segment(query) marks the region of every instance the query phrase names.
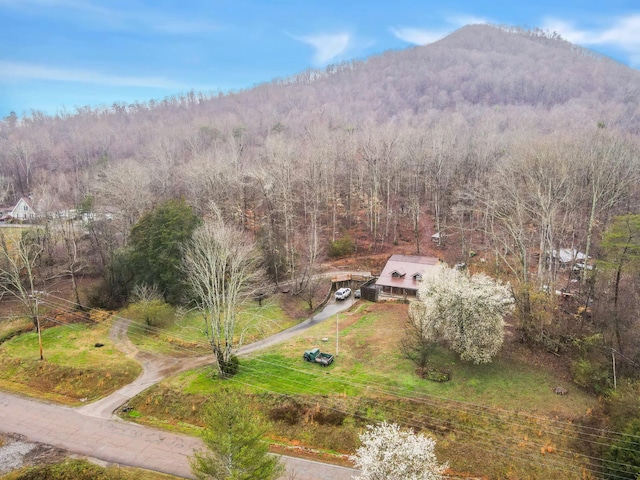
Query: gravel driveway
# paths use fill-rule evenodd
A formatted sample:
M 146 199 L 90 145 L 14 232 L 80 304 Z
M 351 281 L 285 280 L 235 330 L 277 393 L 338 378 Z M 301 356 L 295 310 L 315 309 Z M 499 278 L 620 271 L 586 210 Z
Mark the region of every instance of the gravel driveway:
M 138 351 L 126 336 L 127 321 L 115 323 L 112 332 L 112 338 L 125 353 L 135 358 L 143 364 L 144 372 L 132 383 L 100 401 L 74 409 L 36 401 L 10 394 L 0 392 L 0 475 L 21 466 L 62 459 L 71 452 L 108 462 L 140 467 L 188 478 L 192 478 L 187 458 L 202 445 L 199 439 L 157 430 L 125 422 L 112 416 L 115 409 L 140 392 L 175 372 L 213 362 L 212 356 L 184 360 L 146 354 Z M 290 476 L 283 477 L 299 480 L 349 480 L 357 472 L 351 469 L 322 463 L 289 457 L 281 457 Z M 321 313 L 291 328 L 259 342 L 240 348 L 239 355 L 246 354 L 280 342 L 293 336 L 351 306 L 353 298 L 339 304 L 329 303 Z

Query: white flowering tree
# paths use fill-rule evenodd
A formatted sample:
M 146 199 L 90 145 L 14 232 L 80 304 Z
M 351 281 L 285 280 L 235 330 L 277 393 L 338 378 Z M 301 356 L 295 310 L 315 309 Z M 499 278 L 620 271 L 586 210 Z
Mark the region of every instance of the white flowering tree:
M 491 362 L 502 346 L 504 335 L 504 316 L 512 310 L 514 301 L 509 287 L 498 282 L 483 274 L 478 274 L 471 276 L 464 272 L 443 267 L 433 274 L 425 276 L 419 292 L 419 300 L 410 306 L 410 318 L 415 322 L 421 322 L 421 330 L 427 339 L 432 341 L 445 340 L 455 352 L 459 353 L 461 359 L 478 364 Z
M 403 430 L 396 424 L 389 424 L 385 422 L 375 426 L 369 425 L 366 432 L 360 435 L 361 445 L 352 458 L 357 468 L 361 470 L 361 475 L 355 478 L 359 480 L 434 480 L 442 478 L 441 474 L 448 468 L 447 463 L 439 464 L 434 451 L 436 442 L 432 437 L 421 434 L 416 434 L 410 430 Z

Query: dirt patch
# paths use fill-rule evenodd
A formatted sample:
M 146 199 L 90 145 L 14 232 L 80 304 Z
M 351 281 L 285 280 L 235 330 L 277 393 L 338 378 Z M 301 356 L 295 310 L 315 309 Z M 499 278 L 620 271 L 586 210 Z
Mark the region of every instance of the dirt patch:
M 273 454 L 284 455 L 309 460 L 352 468 L 354 466 L 350 459 L 350 455 L 328 453 L 303 446 L 287 445 L 272 444 L 269 449 Z
M 295 295 L 290 292 L 286 293 L 278 293 L 273 300 L 280 305 L 282 309 L 289 318 L 302 320 L 308 318 L 314 314 L 314 311 L 310 311 L 305 294 Z M 313 301 L 314 309 L 324 301 L 329 293 L 331 287 L 329 279 L 325 281 L 317 282 L 317 287 L 313 296 Z
M 521 341 L 521 337 L 516 330 L 515 326 L 511 322 L 507 322 L 505 326 L 505 334 L 503 346 L 499 355 L 503 358 L 507 359 L 511 361 L 536 367 L 538 369 L 549 372 L 555 377 L 563 380 L 569 384 L 573 384 L 570 370 L 572 358 L 568 353 L 564 354 L 556 354 L 543 350 L 538 347 L 527 345 Z
M 23 467 L 55 463 L 61 461 L 68 456 L 68 452 L 59 448 L 36 442 L 31 442 L 21 435 L 0 433 L 0 476 Z

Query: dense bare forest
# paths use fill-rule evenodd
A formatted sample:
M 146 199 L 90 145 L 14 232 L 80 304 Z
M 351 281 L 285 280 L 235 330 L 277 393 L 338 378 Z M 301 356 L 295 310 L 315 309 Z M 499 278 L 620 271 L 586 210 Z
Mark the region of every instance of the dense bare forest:
M 390 252 L 423 253 L 433 233 L 440 232 L 448 260 L 473 261 L 492 274 L 511 279 L 518 297 L 518 315 L 526 335 L 542 342 L 548 335 L 548 319 L 536 309 L 537 292 L 564 287 L 581 295 L 587 307 L 594 297 L 602 300 L 590 321 L 595 331 L 603 331 L 608 343 L 638 362 L 639 327 L 632 317 L 636 299 L 619 303 L 620 287 L 634 292 L 637 275 L 621 269 L 602 274 L 602 282 L 593 281 L 587 265 L 574 277 L 553 252 L 571 248 L 595 259 L 614 253 L 602 250 L 601 238 L 619 215 L 638 213 L 640 164 L 640 72 L 565 42 L 555 34 L 478 25 L 468 26 L 431 45 L 390 52 L 366 60 L 345 63 L 256 86 L 249 90 L 210 97 L 196 92 L 161 100 L 93 109 L 86 107 L 50 116 L 35 112 L 24 118 L 6 117 L 0 127 L 0 203 L 10 204 L 30 194 L 37 212 L 42 215 L 73 209 L 93 215 L 84 249 L 69 248 L 78 232 L 68 232 L 66 270 L 72 277 L 82 263 L 84 272 L 102 273 L 129 239 L 130 230 L 146 211 L 170 199 L 184 198 L 199 216 L 218 214 L 256 236 L 273 277 L 307 283 L 316 264 L 340 244 L 361 255 Z M 614 323 L 604 314 L 613 308 L 617 311 Z

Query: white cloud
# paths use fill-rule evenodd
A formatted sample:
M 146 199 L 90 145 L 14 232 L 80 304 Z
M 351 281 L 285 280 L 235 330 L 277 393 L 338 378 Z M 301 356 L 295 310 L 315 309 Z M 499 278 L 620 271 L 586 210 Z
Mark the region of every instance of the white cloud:
M 302 36 L 291 36 L 295 39 L 307 44 L 315 50 L 313 57 L 313 63 L 317 66 L 323 66 L 337 59 L 346 52 L 350 44 L 351 38 L 348 33 L 341 33 L 337 34 L 322 34 Z
M 577 30 L 574 26 L 567 22 L 557 19 L 546 19 L 541 28 L 549 32 L 554 32 L 560 34 L 565 39 L 576 44 L 586 44 L 590 34 L 586 31 Z
M 480 17 L 469 15 L 459 15 L 455 16 L 451 16 L 445 19 L 450 28 L 442 28 L 433 30 L 408 27 L 391 27 L 389 31 L 397 38 L 408 43 L 419 45 L 424 45 L 429 44 L 441 39 L 456 29 L 469 24 L 484 24 L 489 22 L 485 19 Z
M 126 76 L 113 75 L 95 71 L 80 69 L 65 69 L 41 65 L 7 61 L 0 61 L 0 79 L 7 80 L 42 80 L 79 83 L 117 87 L 136 87 L 179 90 L 188 87 L 171 80 L 160 77 Z
M 448 23 L 453 26 L 460 27 L 467 25 L 483 24 L 492 23 L 485 18 L 472 15 L 466 15 L 457 15 L 451 16 L 447 18 Z
M 569 22 L 553 18 L 546 19 L 543 24 L 543 29 L 550 31 L 559 33 L 562 37 L 573 43 L 585 46 L 607 46 L 617 48 L 627 53 L 631 62 L 640 58 L 640 13 L 621 18 L 617 18 L 613 20 L 611 24 L 600 28 L 582 29 Z
M 397 38 L 408 43 L 419 45 L 424 45 L 429 44 L 441 39 L 449 33 L 449 30 L 430 30 L 405 27 L 392 27 L 390 30 Z

